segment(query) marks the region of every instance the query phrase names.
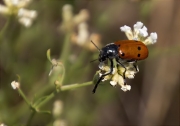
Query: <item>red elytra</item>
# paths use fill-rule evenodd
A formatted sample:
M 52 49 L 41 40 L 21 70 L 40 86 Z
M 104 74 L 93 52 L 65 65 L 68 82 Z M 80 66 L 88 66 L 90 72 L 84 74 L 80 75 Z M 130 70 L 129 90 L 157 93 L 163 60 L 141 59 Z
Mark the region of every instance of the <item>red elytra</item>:
M 140 41 L 132 40 L 123 40 L 119 41 L 113 43 L 119 47 L 118 50 L 119 48 L 119 55 L 121 59 L 132 60 L 142 60 L 147 58 L 148 56 L 148 49 L 146 45 Z

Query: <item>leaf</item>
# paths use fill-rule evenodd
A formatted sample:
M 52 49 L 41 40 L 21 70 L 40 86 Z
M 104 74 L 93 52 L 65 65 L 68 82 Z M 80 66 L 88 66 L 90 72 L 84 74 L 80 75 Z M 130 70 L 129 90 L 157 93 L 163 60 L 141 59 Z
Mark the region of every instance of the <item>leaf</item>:
M 48 49 L 47 52 L 47 57 L 50 62 L 53 62 L 51 60 L 50 49 Z

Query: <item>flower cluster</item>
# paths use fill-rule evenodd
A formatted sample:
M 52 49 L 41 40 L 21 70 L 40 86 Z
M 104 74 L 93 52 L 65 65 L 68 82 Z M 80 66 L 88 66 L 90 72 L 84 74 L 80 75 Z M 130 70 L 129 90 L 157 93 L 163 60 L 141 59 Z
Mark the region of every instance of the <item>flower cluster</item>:
M 30 27 L 32 25 L 32 21 L 37 17 L 37 12 L 34 10 L 29 10 L 24 8 L 27 7 L 31 1 L 32 0 L 4 0 L 4 2 L 6 6 L 2 5 L 0 5 L 0 13 L 4 15 L 14 15 L 18 17 L 18 21 L 23 25 L 26 27 Z
M 105 81 L 110 80 L 110 84 L 113 86 L 117 85 L 118 83 L 121 87 L 121 88 L 124 92 L 130 90 L 131 90 L 131 86 L 126 84 L 126 83 L 123 77 L 124 71 L 125 73 L 125 79 L 126 78 L 132 79 L 134 78 L 136 73 L 139 72 L 138 65 L 137 67 L 135 62 L 127 62 L 122 59 L 123 67 L 121 65 L 117 65 L 117 67 L 114 66 L 112 74 L 110 74 L 104 77 L 102 81 Z M 145 26 L 144 27 L 142 22 L 137 22 L 134 26 L 134 30 L 132 31 L 130 27 L 125 25 L 121 27 L 120 28 L 121 31 L 124 32 L 129 40 L 137 40 L 142 42 L 146 45 L 148 45 L 156 43 L 157 39 L 157 33 L 151 33 L 149 37 L 148 35 L 147 28 Z M 99 69 L 100 69 L 98 72 L 100 78 L 101 76 L 101 75 L 109 72 L 110 70 L 110 69 L 109 65 L 105 64 L 101 62 L 99 65 Z M 125 67 L 126 69 L 126 73 L 125 71 Z
M 157 39 L 157 33 L 155 32 L 150 34 L 150 36 L 148 36 L 148 34 L 146 26 L 145 25 L 144 27 L 142 22 L 136 22 L 138 23 L 134 24 L 134 30 L 132 31 L 130 27 L 125 25 L 121 27 L 120 28 L 120 29 L 123 33 L 124 31 L 126 35 L 129 40 L 137 40 L 142 42 L 146 45 L 148 45 L 156 43 Z
M 96 47 L 91 43 L 89 42 L 92 40 L 95 42 L 98 47 L 101 46 L 100 40 L 101 42 L 101 38 L 100 34 L 94 33 L 90 33 L 88 28 L 88 24 L 85 22 L 83 22 L 79 24 L 78 27 L 78 32 L 76 35 L 75 31 L 72 36 L 72 42 L 80 46 L 82 46 L 88 49 L 89 50 L 93 51 L 97 51 Z
M 92 40 L 96 42 L 97 46 L 100 46 L 101 36 L 99 34 L 95 33 L 91 33 L 89 32 L 87 20 L 89 20 L 90 16 L 89 11 L 86 9 L 82 9 L 78 14 L 74 14 L 73 11 L 73 6 L 69 4 L 65 4 L 62 9 L 62 18 L 63 20 L 59 28 L 61 32 L 70 32 L 72 33 L 71 40 L 73 43 L 79 45 L 77 46 L 82 46 L 92 51 L 96 50 L 96 48 L 89 42 Z M 76 27 L 77 29 L 77 34 L 76 31 Z
M 60 31 L 63 32 L 71 32 L 73 31 L 75 26 L 79 25 L 79 24 L 88 20 L 89 18 L 89 14 L 88 10 L 84 9 L 83 9 L 78 13 L 80 14 L 74 15 L 73 10 L 73 9 L 72 5 L 68 4 L 67 4 L 63 6 L 62 11 L 62 20 L 63 20 L 60 26 L 59 27 Z

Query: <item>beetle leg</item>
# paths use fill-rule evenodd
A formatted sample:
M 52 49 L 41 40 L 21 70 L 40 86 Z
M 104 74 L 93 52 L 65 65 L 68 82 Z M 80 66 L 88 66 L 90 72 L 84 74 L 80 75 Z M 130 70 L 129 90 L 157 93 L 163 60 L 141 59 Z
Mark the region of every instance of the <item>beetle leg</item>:
M 139 72 L 139 69 L 137 65 L 137 60 L 135 60 L 131 62 L 128 63 L 132 63 L 134 68 L 136 69 L 136 72 Z
M 123 73 L 124 84 L 126 85 L 126 83 L 125 74 L 127 69 L 126 68 L 117 58 L 116 60 L 125 70 Z
M 139 69 L 137 65 L 137 60 L 129 60 L 126 62 L 133 64 L 133 66 L 136 70 L 136 72 L 139 72 Z
M 98 80 L 95 86 L 94 87 L 93 91 L 91 92 L 95 93 L 97 88 L 99 84 L 104 78 L 106 76 L 112 73 L 113 71 L 113 65 L 114 67 L 112 59 L 110 59 L 110 71 L 108 73 L 102 74 L 100 78 Z
M 139 69 L 137 65 L 137 59 L 133 64 L 133 65 L 136 70 L 136 72 L 139 72 Z
M 116 60 L 125 70 L 123 73 L 123 77 L 125 80 L 126 67 L 118 60 Z

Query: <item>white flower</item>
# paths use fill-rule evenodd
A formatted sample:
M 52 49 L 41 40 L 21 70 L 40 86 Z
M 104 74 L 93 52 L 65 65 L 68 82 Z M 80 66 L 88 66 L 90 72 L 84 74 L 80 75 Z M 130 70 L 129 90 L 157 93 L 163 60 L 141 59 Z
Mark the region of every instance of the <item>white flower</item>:
M 131 31 L 131 28 L 128 26 L 124 25 L 123 27 L 120 27 L 121 31 L 126 32 Z
M 1 123 L 0 126 L 8 126 L 3 123 Z
M 136 22 L 138 23 L 134 24 L 134 30 L 137 30 L 142 28 L 143 24 L 142 22 Z
M 133 79 L 134 78 L 136 73 L 139 72 L 138 65 L 137 67 L 137 71 L 136 69 L 132 63 L 124 63 L 124 65 L 126 68 L 125 77 L 131 79 Z M 125 71 L 125 68 L 121 66 L 118 66 L 119 73 L 122 73 Z M 121 75 L 122 75 L 123 74 L 121 74 Z
M 78 27 L 77 43 L 77 44 L 81 45 L 81 46 L 85 44 L 89 39 L 90 34 L 88 30 L 88 26 L 86 22 L 83 22 L 79 24 Z
M 88 20 L 90 16 L 89 13 L 90 12 L 86 9 L 82 9 L 79 13 L 80 14 L 75 15 L 73 19 L 74 23 L 76 24 L 80 24 L 80 23 Z
M 132 40 L 133 38 L 133 34 L 131 28 L 128 26 L 124 25 L 123 27 L 120 27 L 120 29 L 123 33 L 124 31 L 129 40 Z
M 102 70 L 105 66 L 104 62 L 100 62 L 99 66 L 98 64 L 99 69 L 101 69 Z
M 58 119 L 53 122 L 53 126 L 67 126 L 67 122 L 66 121 L 61 119 Z
M 119 75 L 117 74 L 111 74 L 113 75 L 111 80 L 113 81 L 110 81 L 110 84 L 113 86 L 117 85 L 119 79 Z
M 72 5 L 68 4 L 65 4 L 62 9 L 62 19 L 63 21 L 61 25 L 60 26 L 60 30 L 64 32 L 69 31 L 69 30 L 72 31 L 75 27 L 76 26 L 83 22 L 87 21 L 89 18 L 89 14 L 88 10 L 84 9 L 81 10 L 79 14 L 75 15 L 74 16 L 73 9 Z
M 105 76 L 102 80 L 102 82 L 109 80 L 111 77 L 112 76 L 109 75 Z M 103 75 L 101 74 L 103 73 L 99 72 L 99 78 Z
M 63 20 L 59 27 L 60 31 L 63 32 L 72 32 L 71 39 L 72 42 L 80 46 L 83 46 L 88 49 L 92 51 L 96 50 L 96 47 L 90 43 L 91 40 L 95 41 L 97 46 L 101 45 L 100 44 L 101 36 L 99 34 L 95 33 L 90 33 L 88 28 L 88 24 L 87 21 L 90 17 L 89 11 L 86 9 L 84 9 L 80 10 L 78 14 L 74 14 L 73 11 L 73 6 L 69 4 L 65 4 L 62 9 L 62 20 Z M 75 28 L 77 27 L 77 32 L 75 32 Z
M 148 36 L 147 28 L 145 26 L 144 27 L 142 22 L 136 22 L 138 23 L 134 24 L 134 30 L 132 31 L 130 27 L 125 25 L 121 27 L 120 28 L 123 33 L 124 31 L 126 35 L 129 40 L 137 40 L 142 42 L 147 45 L 152 44 L 154 44 L 157 40 L 157 33 L 153 32 L 155 33 L 151 33 L 149 37 Z
M 35 10 L 31 10 L 25 9 L 26 5 L 27 7 L 31 1 L 32 0 L 4 0 L 6 6 L 2 5 L 0 5 L 0 13 L 4 15 L 16 15 L 18 17 L 18 21 L 23 25 L 26 27 L 30 27 L 32 25 L 32 21 L 37 17 L 37 12 Z
M 151 33 L 149 37 L 144 41 L 144 44 L 149 45 L 149 44 L 153 44 L 157 42 L 157 33 L 155 32 L 153 33 Z
M 135 73 L 137 72 L 133 71 L 126 71 L 125 76 L 130 79 L 133 79 L 135 77 Z
M 131 86 L 129 85 L 125 85 L 121 87 L 121 91 L 122 89 L 124 92 L 129 91 L 131 90 Z
M 18 15 L 20 17 L 25 17 L 31 19 L 35 19 L 37 16 L 37 12 L 34 10 L 29 10 L 22 8 L 20 10 L 19 8 Z
M 62 14 L 63 22 L 68 22 L 72 21 L 73 15 L 73 7 L 69 4 L 67 4 L 63 6 L 62 10 Z
M 63 102 L 60 100 L 58 100 L 54 102 L 54 106 L 52 112 L 54 117 L 58 117 L 62 114 L 63 108 Z
M 117 73 L 113 74 L 111 81 L 112 80 L 111 82 L 110 80 L 110 84 L 113 86 L 117 85 L 118 83 L 120 86 L 124 85 L 124 80 L 122 76 Z
M 139 29 L 139 35 L 143 37 L 147 37 L 148 35 L 147 28 L 145 26 L 141 29 Z
M 13 81 L 12 83 L 11 81 L 11 85 L 14 90 L 20 87 L 20 86 L 19 82 Z
M 30 27 L 32 24 L 32 20 L 30 18 L 22 17 L 21 19 L 20 17 L 18 21 L 26 27 Z
M 116 86 L 117 85 L 117 81 L 110 81 L 110 83 L 112 86 Z
M 123 91 L 127 91 L 131 89 L 131 86 L 126 84 L 126 83 L 123 77 L 124 71 L 125 70 L 122 66 L 118 66 L 118 67 L 113 68 L 113 70 L 112 74 L 110 74 L 104 77 L 105 78 L 101 81 L 103 82 L 109 80 L 110 80 L 110 85 L 114 86 L 118 85 L 117 84 L 121 86 L 121 88 Z M 126 68 L 125 78 L 129 78 L 130 79 L 134 78 L 134 77 L 137 72 L 134 67 L 135 66 L 131 65 L 131 63 L 127 63 L 129 64 L 123 64 L 127 67 Z M 100 63 L 99 66 L 100 69 L 99 73 L 99 77 L 103 76 L 101 75 L 107 73 L 110 71 L 110 67 L 107 65 L 103 63 Z

